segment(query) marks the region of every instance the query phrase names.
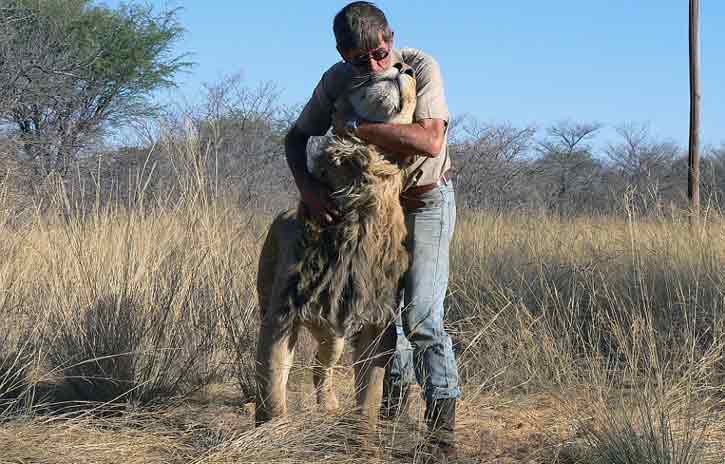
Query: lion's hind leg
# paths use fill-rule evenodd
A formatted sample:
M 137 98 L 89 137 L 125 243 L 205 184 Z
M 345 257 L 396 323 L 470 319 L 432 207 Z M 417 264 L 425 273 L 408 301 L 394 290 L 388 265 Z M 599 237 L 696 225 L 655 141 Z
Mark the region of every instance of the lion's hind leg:
M 338 409 L 339 403 L 333 387 L 333 380 L 332 376 L 334 367 L 338 362 L 342 354 L 344 346 L 344 338 L 335 335 L 323 329 L 310 327 L 310 331 L 318 343 L 318 348 L 315 361 L 313 368 L 313 379 L 316 395 L 317 403 L 319 407 L 328 412 L 332 412 Z
M 259 425 L 274 417 L 286 414 L 287 408 L 286 387 L 294 356 L 294 350 L 298 334 L 298 324 L 285 294 L 295 257 L 294 249 L 301 229 L 292 210 L 279 215 L 273 223 L 268 233 L 260 255 L 257 284 L 261 318 L 256 355 L 256 373 L 257 391 L 255 417 L 255 424 Z
M 289 210 L 280 214 L 275 218 L 266 234 L 265 240 L 262 246 L 258 263 L 256 284 L 261 317 L 265 318 L 265 313 L 271 308 L 275 299 L 283 297 L 280 293 L 288 277 L 288 273 L 295 261 L 295 249 L 302 233 L 302 229 L 294 210 Z

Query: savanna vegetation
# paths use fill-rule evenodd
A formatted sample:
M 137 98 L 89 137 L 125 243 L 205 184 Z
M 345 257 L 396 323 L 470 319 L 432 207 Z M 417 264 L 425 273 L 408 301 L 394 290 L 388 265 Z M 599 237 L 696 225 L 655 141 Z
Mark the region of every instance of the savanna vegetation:
M 298 109 L 281 104 L 275 83 L 250 86 L 235 75 L 201 88 L 202 102 L 191 106 L 153 104 L 152 92 L 173 84 L 175 76 L 190 65 L 186 57 L 171 52 L 183 30 L 174 11 L 160 12 L 133 5 L 115 11 L 84 0 L 0 0 L 0 387 L 0 463 L 425 462 L 414 446 L 423 433 L 421 401 L 414 402 L 411 417 L 381 424 L 377 453 L 357 447 L 350 414 L 354 396 L 347 366 L 337 373 L 344 406 L 338 415 L 316 413 L 311 383 L 312 345 L 302 340 L 291 381 L 292 415 L 257 429 L 253 428 L 253 367 L 258 319 L 254 284 L 259 246 L 273 214 L 296 203 L 296 193 L 284 161 L 282 139 Z M 725 147 L 708 147 L 702 170 L 703 219 L 691 228 L 685 203 L 686 159 L 682 146 L 653 137 L 645 124 L 622 123 L 612 141 L 602 141 L 599 123 L 567 121 L 528 127 L 482 122 L 472 115 L 459 117 L 450 128 L 459 217 L 454 241 L 447 315 L 465 388 L 459 422 L 463 453 L 489 463 L 721 463 L 725 454 L 724 374 L 725 238 L 719 200 L 725 188 Z M 118 130 L 135 135 L 123 144 Z

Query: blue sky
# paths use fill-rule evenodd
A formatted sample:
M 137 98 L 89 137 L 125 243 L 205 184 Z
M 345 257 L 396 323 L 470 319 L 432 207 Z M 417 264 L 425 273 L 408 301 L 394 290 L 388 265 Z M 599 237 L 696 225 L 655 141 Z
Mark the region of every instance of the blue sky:
M 516 125 L 533 124 L 543 127 L 560 120 L 603 123 L 610 128 L 622 123 L 649 123 L 652 134 L 687 146 L 689 100 L 687 0 L 532 1 L 512 0 L 501 2 L 474 0 L 381 0 L 376 2 L 385 12 L 396 35 L 396 46 L 413 46 L 434 54 L 442 66 L 450 110 L 455 115 L 468 113 L 485 122 L 509 122 Z M 180 19 L 188 32 L 177 48 L 179 52 L 191 52 L 195 67 L 180 79 L 182 93 L 193 100 L 203 82 L 214 82 L 224 75 L 241 71 L 246 85 L 254 86 L 264 81 L 273 81 L 280 87 L 282 103 L 304 103 L 325 69 L 338 60 L 331 28 L 333 15 L 348 2 L 335 0 L 291 1 L 174 0 L 149 2 L 155 6 L 181 6 Z M 704 143 L 717 144 L 725 142 L 725 4 L 721 0 L 701 0 L 702 83 L 703 95 L 702 124 Z M 115 7 L 118 0 L 103 2 Z

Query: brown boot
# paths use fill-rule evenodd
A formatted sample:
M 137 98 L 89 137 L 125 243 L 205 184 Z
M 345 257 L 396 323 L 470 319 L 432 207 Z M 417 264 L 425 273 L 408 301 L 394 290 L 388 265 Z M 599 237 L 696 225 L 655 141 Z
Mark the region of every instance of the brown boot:
M 427 442 L 427 446 L 431 464 L 433 463 L 448 464 L 460 463 L 455 441 L 455 424 L 456 402 L 456 398 L 448 398 L 426 402 L 426 407 L 425 418 L 428 429 L 429 436 Z

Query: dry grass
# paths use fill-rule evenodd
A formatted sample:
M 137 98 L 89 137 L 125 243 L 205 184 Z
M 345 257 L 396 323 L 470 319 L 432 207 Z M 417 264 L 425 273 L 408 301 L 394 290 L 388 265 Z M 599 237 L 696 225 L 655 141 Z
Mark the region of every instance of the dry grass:
M 0 462 L 84 463 L 359 462 L 422 462 L 425 456 L 414 448 L 422 435 L 420 400 L 413 419 L 387 425 L 361 447 L 350 411 L 334 416 L 315 414 L 309 378 L 310 345 L 303 342 L 292 379 L 294 413 L 288 418 L 254 431 L 246 402 L 253 392 L 252 372 L 257 318 L 254 286 L 257 252 L 270 217 L 246 210 L 215 194 L 199 169 L 210 155 L 191 141 L 179 149 L 180 180 L 173 200 L 131 209 L 108 200 L 85 206 L 57 185 L 48 205 L 18 221 L 13 208 L 0 203 L 0 420 Z M 722 415 L 725 233 L 720 219 L 710 219 L 693 234 L 677 217 L 652 220 L 601 218 L 566 219 L 527 215 L 496 216 L 462 210 L 453 247 L 449 319 L 465 384 L 459 424 L 463 453 L 486 462 L 523 462 L 668 463 L 723 462 L 725 419 Z M 349 370 L 338 374 L 347 407 L 352 406 Z M 142 181 L 136 204 L 143 205 Z
M 549 392 L 558 399 L 562 416 L 571 419 L 578 454 L 567 456 L 572 461 L 607 463 L 676 463 L 721 462 L 725 451 L 712 440 L 723 417 L 715 412 L 721 407 L 723 368 L 722 266 L 725 254 L 721 221 L 703 225 L 694 238 L 686 225 L 672 220 L 644 221 L 603 218 L 567 220 L 526 216 L 494 217 L 470 213 L 460 228 L 452 298 L 464 349 L 463 369 L 470 383 L 477 384 L 482 392 Z
M 0 429 L 0 447 L 3 451 L 0 457 L 0 463 L 21 463 L 116 464 L 120 462 L 139 463 L 185 463 L 194 458 L 193 449 L 188 443 L 188 438 L 184 432 L 161 431 L 155 430 L 149 424 L 154 420 L 140 417 L 136 419 L 145 423 L 142 428 L 133 423 L 133 418 L 119 419 L 113 422 L 87 419 L 75 419 L 71 421 L 62 419 L 32 418 L 18 419 L 4 424 Z

